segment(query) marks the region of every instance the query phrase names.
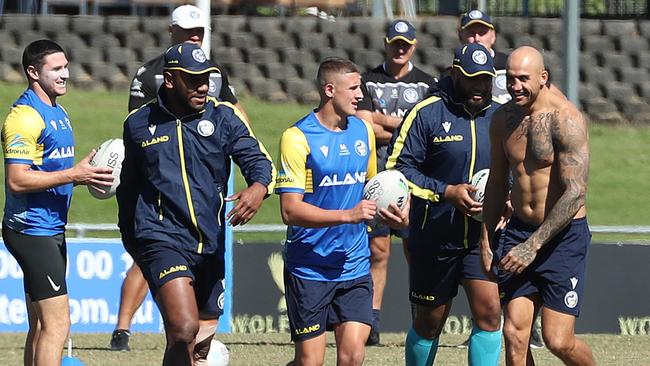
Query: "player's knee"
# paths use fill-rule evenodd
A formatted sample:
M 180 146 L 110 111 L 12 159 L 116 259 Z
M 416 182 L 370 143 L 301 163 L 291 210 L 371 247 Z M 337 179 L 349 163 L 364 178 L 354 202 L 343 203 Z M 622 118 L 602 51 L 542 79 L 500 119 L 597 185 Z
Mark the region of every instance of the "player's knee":
M 481 329 L 488 331 L 495 331 L 499 329 L 501 324 L 501 318 L 500 305 L 498 299 L 492 301 L 492 300 L 483 302 L 478 310 L 474 318 L 477 326 Z
M 365 352 L 363 347 L 358 347 L 360 348 L 351 349 L 340 352 L 337 356 L 338 360 L 337 364 L 342 365 L 362 365 L 365 357 Z
M 199 330 L 199 326 L 198 322 L 194 321 L 188 321 L 186 322 L 180 322 L 177 324 L 172 324 L 168 326 L 167 331 L 167 338 L 170 343 L 179 343 L 190 344 L 194 341 Z
M 575 337 L 571 334 L 563 334 L 563 332 L 559 332 L 548 329 L 542 328 L 542 337 L 548 349 L 554 354 L 558 356 L 565 355 L 571 353 L 575 345 Z
M 529 340 L 530 334 L 523 330 L 515 326 L 515 324 L 505 321 L 503 328 L 503 334 L 506 341 L 510 346 L 509 348 L 519 350 L 527 350 L 527 345 Z

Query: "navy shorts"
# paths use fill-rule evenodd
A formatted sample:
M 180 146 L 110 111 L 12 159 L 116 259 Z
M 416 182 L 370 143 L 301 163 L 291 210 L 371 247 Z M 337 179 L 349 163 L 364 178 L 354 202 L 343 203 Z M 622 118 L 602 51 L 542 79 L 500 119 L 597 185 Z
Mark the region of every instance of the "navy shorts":
M 213 254 L 200 254 L 176 248 L 173 244 L 155 241 L 139 241 L 137 246 L 135 259 L 148 283 L 153 296 L 155 297 L 159 289 L 166 283 L 176 278 L 183 277 L 188 277 L 192 279 L 198 309 L 202 314 L 213 317 L 218 317 L 223 314 L 224 290 L 223 284 L 224 272 L 224 262 L 220 256 Z
M 337 282 L 331 281 L 319 281 L 303 279 L 293 275 L 285 269 L 284 273 L 285 293 L 292 341 L 304 341 L 319 336 L 327 330 L 333 330 L 334 325 L 350 321 L 372 325 L 372 308 L 373 286 L 371 276 L 367 275 L 353 280 Z
M 501 299 L 504 304 L 515 298 L 539 293 L 544 306 L 562 313 L 578 316 L 584 291 L 588 247 L 591 241 L 591 235 L 586 218 L 573 219 L 570 224 L 540 249 L 534 261 L 519 275 L 499 270 L 499 288 Z M 513 247 L 525 241 L 539 227 L 526 224 L 514 216 L 509 222 L 501 238 L 501 258 L 507 254 Z
M 476 247 L 454 251 L 437 252 L 433 245 L 416 245 L 420 243 L 411 242 L 410 248 L 411 260 L 409 268 L 410 272 L 409 279 L 410 285 L 409 298 L 412 303 L 430 307 L 435 307 L 446 303 L 457 295 L 458 287 L 463 279 L 474 279 L 491 281 L 483 271 L 480 253 L 480 247 Z

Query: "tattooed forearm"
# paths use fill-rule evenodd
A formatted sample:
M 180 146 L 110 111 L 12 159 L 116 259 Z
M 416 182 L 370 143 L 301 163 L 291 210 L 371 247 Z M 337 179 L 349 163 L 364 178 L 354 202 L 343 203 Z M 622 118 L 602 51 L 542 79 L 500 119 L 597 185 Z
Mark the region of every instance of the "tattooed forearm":
M 559 181 L 564 192 L 555 203 L 544 221 L 534 235 L 535 246 L 540 247 L 546 243 L 572 220 L 580 209 L 585 205 L 589 163 L 588 136 L 585 122 L 580 118 L 567 118 L 562 121 L 553 125 L 552 133 L 557 159 L 557 168 L 559 172 Z

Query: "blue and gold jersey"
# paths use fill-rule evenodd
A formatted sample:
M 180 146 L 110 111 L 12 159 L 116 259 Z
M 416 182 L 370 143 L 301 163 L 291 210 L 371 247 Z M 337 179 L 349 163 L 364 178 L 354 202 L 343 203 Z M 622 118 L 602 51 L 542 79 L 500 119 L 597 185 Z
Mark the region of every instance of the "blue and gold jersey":
M 333 131 L 324 127 L 312 112 L 284 132 L 280 144 L 280 160 L 281 164 L 276 182 L 276 193 L 303 193 L 303 202 L 329 210 L 351 209 L 362 200 L 364 183 L 377 173 L 376 160 L 373 131 L 370 125 L 352 115 L 347 118 L 347 128 L 342 131 Z M 345 224 L 321 228 L 311 228 L 292 226 L 288 227 L 285 251 L 285 266 L 295 276 L 309 280 L 330 281 L 345 281 L 357 278 L 369 273 L 369 258 L 370 254 L 365 223 Z
M 32 170 L 51 172 L 71 168 L 74 164 L 74 140 L 71 122 L 66 112 L 60 105 L 48 106 L 29 88 L 18 98 L 3 125 L 1 138 L 5 164 L 28 164 Z M 3 223 L 13 230 L 29 235 L 44 236 L 56 235 L 64 232 L 68 210 L 74 185 L 70 183 L 45 190 L 45 191 L 20 194 L 12 194 L 5 183 L 5 203 Z

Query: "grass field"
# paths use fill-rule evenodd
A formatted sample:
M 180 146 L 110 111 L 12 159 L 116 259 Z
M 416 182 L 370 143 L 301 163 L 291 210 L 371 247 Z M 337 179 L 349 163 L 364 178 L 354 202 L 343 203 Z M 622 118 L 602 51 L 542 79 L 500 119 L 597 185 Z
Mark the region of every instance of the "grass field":
M 130 352 L 113 352 L 106 349 L 110 334 L 85 334 L 73 337 L 75 347 L 73 355 L 79 358 L 88 366 L 105 366 L 124 365 L 133 366 L 160 365 L 164 348 L 164 336 L 160 334 L 134 334 L 132 339 Z M 285 334 L 217 334 L 218 338 L 230 349 L 230 366 L 245 366 L 284 365 L 293 358 L 293 346 L 288 342 L 289 336 Z M 637 365 L 649 365 L 650 349 L 648 337 L 638 336 L 593 335 L 580 335 L 591 346 L 598 364 L 610 366 Z M 391 366 L 404 364 L 403 353 L 404 334 L 382 334 L 382 346 L 366 348 L 365 366 Z M 443 335 L 436 359 L 436 365 L 467 365 L 467 350 L 454 347 L 466 340 L 464 335 Z M 24 335 L 17 333 L 0 335 L 0 349 L 2 353 L 0 361 L 3 365 L 21 365 Z M 537 366 L 562 364 L 546 348 L 533 351 Z M 326 352 L 326 365 L 335 365 L 335 347 L 330 342 Z M 329 333 L 328 340 L 333 341 L 333 334 Z M 502 351 L 500 364 L 504 364 Z
M 589 220 L 592 225 L 650 225 L 650 194 L 650 182 L 647 171 L 650 164 L 650 150 L 647 145 L 650 140 L 650 126 L 640 127 L 621 127 L 592 125 L 590 129 L 591 163 L 588 198 Z M 122 122 L 126 114 L 127 92 L 86 91 L 70 88 L 67 95 L 59 99 L 68 111 L 75 126 L 76 150 L 77 159 L 82 159 L 89 150 L 109 138 L 121 136 Z M 313 106 L 290 104 L 274 104 L 247 97 L 240 99 L 248 112 L 255 133 L 266 146 L 273 158 L 277 159 L 279 136 L 285 128 L 310 111 Z M 102 201 L 92 198 L 84 187 L 76 187 L 69 222 L 102 223 L 114 223 L 116 219 L 116 204 L 114 199 Z M 277 196 L 272 195 L 266 202 L 251 224 L 281 224 Z M 5 110 L 0 116 L 3 120 L 12 104 L 25 86 L 0 83 L 0 104 Z M 282 234 L 238 234 L 238 238 L 244 240 L 281 240 Z M 609 240 L 634 239 L 649 240 L 650 235 L 641 236 L 601 235 L 595 239 Z M 241 187 L 242 179 L 237 179 L 237 186 Z M 4 192 L 0 192 L 0 197 L 3 201 Z

